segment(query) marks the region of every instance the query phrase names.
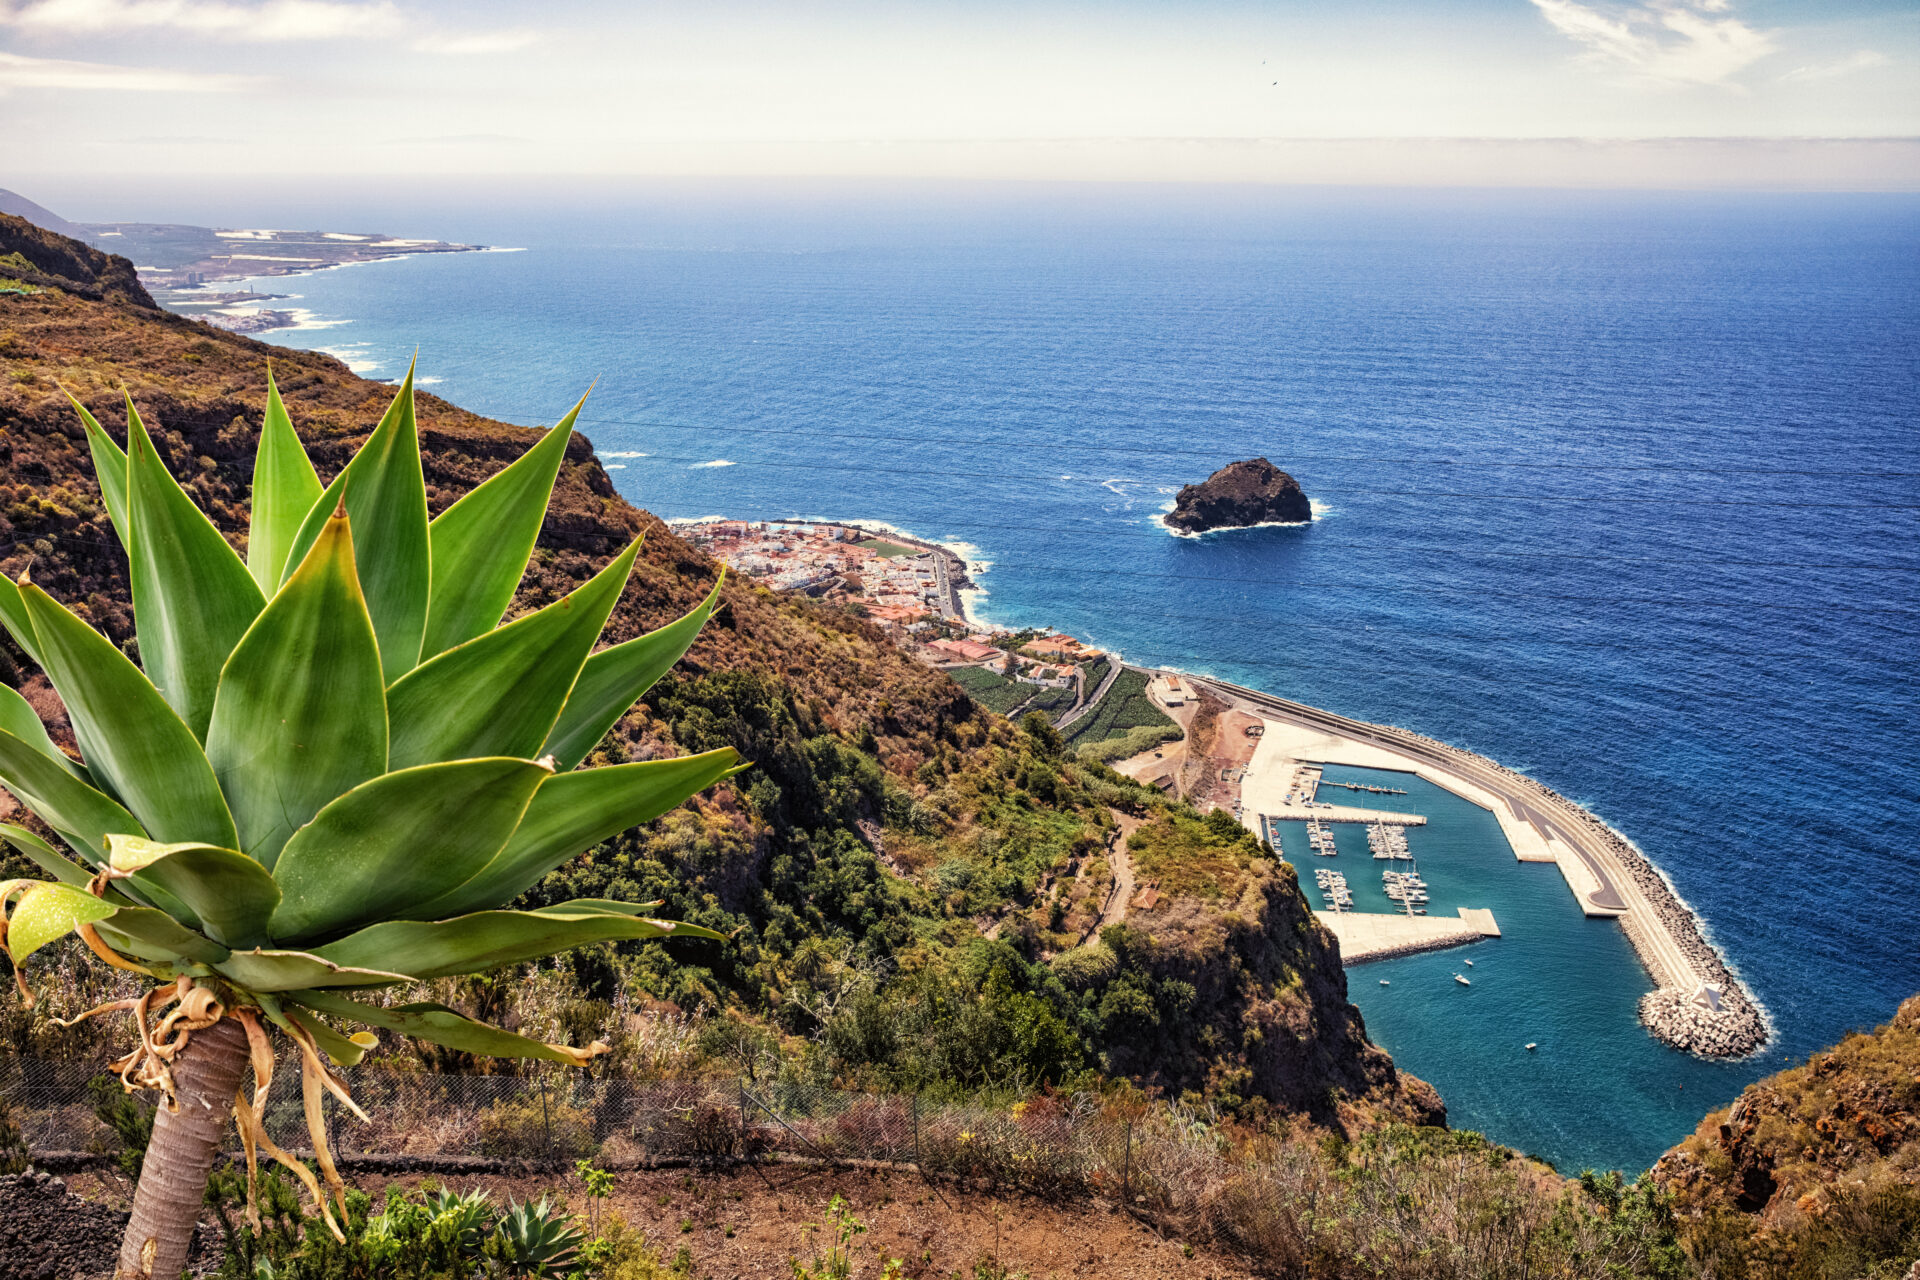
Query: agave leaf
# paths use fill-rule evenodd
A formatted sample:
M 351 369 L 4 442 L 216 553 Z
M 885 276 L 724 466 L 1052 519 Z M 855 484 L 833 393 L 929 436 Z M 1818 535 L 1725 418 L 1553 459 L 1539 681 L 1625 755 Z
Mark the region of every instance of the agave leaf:
M 531 555 L 575 421 L 585 401 L 585 396 L 562 420 L 512 464 L 465 495 L 431 522 L 432 589 L 422 654 L 424 660 L 485 633 L 497 625 L 508 608 Z
M 390 684 L 418 664 L 430 590 L 430 549 L 426 498 L 414 410 L 412 367 L 375 431 L 310 509 L 288 553 L 287 573 L 300 564 L 343 498 L 350 518 L 360 579 L 380 647 L 385 681 Z
M 239 851 L 192 843 L 162 844 L 132 835 L 109 835 L 110 863 L 115 871 L 130 873 L 136 886 L 156 888 L 185 904 L 199 919 L 208 937 L 229 947 L 256 946 L 265 941 L 267 924 L 282 894 L 269 872 Z
M 543 782 L 508 844 L 474 877 L 451 892 L 404 914 L 422 919 L 439 919 L 502 906 L 539 882 L 546 874 L 595 844 L 633 826 L 655 819 L 697 792 L 743 769 L 732 747 L 697 755 L 558 774 Z
M 161 460 L 129 397 L 128 508 L 127 548 L 135 616 L 143 664 L 150 677 L 199 740 L 203 741 L 223 664 L 264 604 L 264 597 L 236 552 L 180 486 Z
M 83 419 L 96 476 L 110 520 L 124 548 L 128 544 L 127 497 L 128 456 L 105 430 L 91 412 L 69 392 L 67 397 Z
M 552 774 L 544 764 L 507 758 L 483 758 L 400 770 L 366 782 L 325 807 L 289 840 L 273 872 L 284 894 L 270 926 L 271 937 L 284 942 L 316 942 L 339 936 L 365 924 L 395 916 L 471 878 L 508 841 L 541 781 Z
M 38 950 L 81 925 L 112 915 L 119 908 L 81 889 L 61 883 L 13 881 L 0 886 L 0 901 L 23 886 L 27 886 L 8 916 L 4 936 L 4 949 L 16 969 Z
M 0 837 L 61 883 L 84 889 L 92 881 L 93 873 L 68 858 L 33 832 L 12 824 L 0 823 Z
M 361 1032 L 351 1037 L 338 1031 L 329 1025 L 312 1010 L 273 1008 L 263 1002 L 263 1007 L 269 1008 L 269 1016 L 277 1022 L 284 1020 L 293 1024 L 308 1035 L 319 1049 L 340 1066 L 349 1067 L 357 1065 L 368 1050 L 379 1042 L 371 1033 Z M 274 1005 L 282 1005 L 281 1001 L 274 998 Z
M 295 431 L 269 367 L 268 374 L 268 399 L 257 451 L 252 486 L 247 567 L 262 594 L 270 600 L 284 578 L 290 557 L 288 553 L 306 518 L 319 498 L 323 487 Z
M 387 971 L 343 967 L 299 950 L 257 949 L 233 952 L 212 967 L 234 985 L 253 992 L 274 993 L 311 988 L 384 986 L 410 982 L 411 976 Z
M 112 917 L 99 921 L 96 929 L 103 941 L 116 950 L 148 959 L 171 962 L 184 961 L 209 967 L 229 959 L 229 949 L 187 928 L 165 911 L 144 907 L 130 908 L 122 907 Z
M 367 1005 L 328 991 L 290 991 L 285 1000 L 340 1018 L 391 1031 L 478 1055 L 497 1057 L 544 1059 L 582 1066 L 593 1052 L 543 1043 L 470 1018 L 446 1006 L 428 1001 L 386 1008 Z
M 271 871 L 289 838 L 329 802 L 387 769 L 387 717 L 379 650 L 356 574 L 353 543 L 345 515 L 331 517 L 303 561 L 242 639 L 224 669 L 207 739 L 207 755 L 230 802 L 241 850 Z
M 12 580 L 0 574 L 0 622 L 21 648 L 36 664 L 40 663 L 37 640 L 30 618 L 18 587 Z
M 570 903 L 539 911 L 486 911 L 437 922 L 389 921 L 373 925 L 339 941 L 317 949 L 315 953 L 342 965 L 361 966 L 383 963 L 402 968 L 421 979 L 481 972 L 598 942 L 663 937 L 672 934 L 710 938 L 719 937 L 706 929 L 601 910 L 572 911 L 577 904 Z
M 90 784 L 90 780 L 81 766 L 70 758 L 53 743 L 38 713 L 16 690 L 0 684 L 0 730 L 12 734 L 50 759 L 79 781 Z
M 637 540 L 589 581 L 559 601 L 431 659 L 391 686 L 386 697 L 391 727 L 390 769 L 448 760 L 503 755 L 531 758 L 545 740 L 624 586 L 639 548 Z
M 90 775 L 113 792 L 136 818 L 143 833 L 162 841 L 194 841 L 232 848 L 237 843 L 233 822 L 217 782 L 195 736 L 138 668 L 113 644 L 35 586 L 27 584 L 20 589 L 41 645 L 43 666 L 64 701 Z
M 681 618 L 654 631 L 592 655 L 584 665 L 560 715 L 541 751 L 555 757 L 560 771 L 574 770 L 644 693 L 682 657 L 716 607 L 726 578 L 724 570 L 710 593 L 700 605 Z
M 96 865 L 104 861 L 107 834 L 114 832 L 139 832 L 143 828 L 125 808 L 50 760 L 44 753 L 12 733 L 0 730 L 0 780 L 38 815 L 65 838 L 81 856 Z

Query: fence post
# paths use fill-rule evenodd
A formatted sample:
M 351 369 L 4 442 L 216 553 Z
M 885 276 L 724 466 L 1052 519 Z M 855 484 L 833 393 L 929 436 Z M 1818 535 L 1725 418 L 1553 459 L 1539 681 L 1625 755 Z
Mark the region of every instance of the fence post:
M 745 1077 L 741 1077 L 737 1080 L 739 1099 L 741 1156 L 745 1159 L 751 1159 L 752 1149 L 749 1132 L 749 1096 Z
M 1130 1117 L 1127 1122 L 1125 1145 L 1125 1152 L 1123 1158 L 1123 1171 L 1122 1190 L 1123 1200 L 1130 1202 L 1130 1174 L 1131 1152 L 1134 1121 Z
M 547 1154 L 547 1161 L 550 1166 L 554 1163 L 554 1151 L 548 1095 L 548 1081 L 543 1073 L 540 1078 L 543 1124 Z
M 914 1162 L 917 1169 L 924 1173 L 920 1139 L 920 1128 L 918 1120 L 918 1093 L 910 1093 L 910 1111 L 912 1122 L 912 1131 Z

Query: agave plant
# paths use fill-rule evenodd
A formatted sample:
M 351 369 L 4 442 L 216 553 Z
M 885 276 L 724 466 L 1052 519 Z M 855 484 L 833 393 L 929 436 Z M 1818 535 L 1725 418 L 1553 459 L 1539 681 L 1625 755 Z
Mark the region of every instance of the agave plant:
M 495 1226 L 496 1247 L 506 1275 L 514 1280 L 564 1280 L 578 1268 L 585 1237 L 563 1210 L 551 1205 L 544 1195 L 537 1203 L 511 1202 Z
M 61 751 L 21 695 L 0 686 L 0 781 L 62 838 L 66 851 L 15 825 L 0 834 L 53 878 L 0 883 L 0 940 L 30 1003 L 23 964 L 46 944 L 71 931 L 103 962 L 153 980 L 147 993 L 90 1012 L 130 1012 L 139 1043 L 115 1067 L 126 1085 L 164 1094 L 123 1250 L 122 1274 L 178 1276 L 230 1097 L 252 1176 L 256 1145 L 294 1170 L 333 1225 L 320 1182 L 268 1140 L 261 1122 L 274 1062 L 272 1028 L 296 1046 L 317 1164 L 337 1203 L 345 1194 L 318 1123 L 323 1089 L 353 1104 L 333 1066 L 355 1064 L 381 1028 L 478 1054 L 583 1063 L 606 1047 L 542 1044 L 435 1004 L 380 1004 L 377 988 L 487 970 L 602 941 L 713 933 L 645 916 L 651 904 L 586 899 L 526 912 L 506 906 L 555 867 L 621 830 L 656 817 L 739 767 L 732 751 L 590 769 L 578 768 L 615 721 L 684 653 L 717 602 L 719 586 L 689 615 L 639 639 L 594 651 L 636 559 L 637 540 L 571 595 L 501 625 L 533 549 L 579 406 L 514 462 L 429 521 L 409 373 L 379 424 L 345 468 L 323 488 L 271 380 L 255 465 L 248 548 L 244 561 L 169 473 L 130 399 L 124 452 L 77 399 L 108 513 L 128 557 L 140 664 L 27 579 L 0 582 L 0 619 L 65 700 L 81 759 Z M 250 1062 L 256 1087 L 238 1088 Z

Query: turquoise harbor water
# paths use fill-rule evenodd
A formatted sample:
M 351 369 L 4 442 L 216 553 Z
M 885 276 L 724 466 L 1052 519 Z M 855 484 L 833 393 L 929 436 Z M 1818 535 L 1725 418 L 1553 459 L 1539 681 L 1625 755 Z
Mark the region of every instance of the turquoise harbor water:
M 1412 835 L 1437 901 L 1493 907 L 1507 936 L 1476 948 L 1356 968 L 1351 989 L 1378 1041 L 1444 1092 L 1454 1121 L 1569 1166 L 1642 1167 L 1750 1079 L 1891 1012 L 1920 982 L 1911 922 L 1920 803 L 1913 695 L 1920 498 L 1920 203 L 1910 198 L 961 187 L 864 190 L 606 190 L 562 207 L 539 193 L 407 201 L 346 193 L 290 206 L 221 191 L 137 215 L 236 225 L 322 225 L 515 246 L 525 251 L 392 262 L 282 283 L 323 327 L 277 333 L 275 342 L 334 350 L 374 376 L 397 377 L 417 344 L 431 391 L 516 422 L 550 421 L 595 377 L 602 379 L 583 421 L 624 494 L 663 515 L 870 517 L 967 546 L 988 568 L 979 610 L 999 623 L 1058 625 L 1142 661 L 1200 670 L 1352 715 L 1406 725 L 1490 755 L 1593 807 L 1662 866 L 1769 1010 L 1780 1033 L 1762 1060 L 1705 1064 L 1654 1045 L 1633 1017 L 1647 980 L 1615 925 L 1581 918 L 1555 868 L 1514 863 L 1488 816 L 1415 781 L 1436 824 Z M 1175 486 L 1256 453 L 1295 473 L 1322 510 L 1313 526 L 1173 539 L 1153 522 Z M 1341 855 L 1357 889 L 1379 864 Z M 1476 959 L 1470 991 L 1450 981 L 1464 954 Z

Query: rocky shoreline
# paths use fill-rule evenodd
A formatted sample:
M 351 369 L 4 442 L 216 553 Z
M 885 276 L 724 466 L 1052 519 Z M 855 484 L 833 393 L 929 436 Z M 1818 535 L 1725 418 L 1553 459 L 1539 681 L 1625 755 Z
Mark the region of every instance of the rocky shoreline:
M 1679 900 L 1668 882 L 1638 849 L 1594 814 L 1542 783 L 1490 759 L 1412 731 L 1395 727 L 1396 731 L 1449 754 L 1471 758 L 1500 772 L 1570 819 L 1577 820 L 1605 842 L 1617 863 L 1630 875 L 1702 981 L 1720 989 L 1718 1009 L 1697 1002 L 1696 991 L 1671 984 L 1675 975 L 1665 974 L 1638 922 L 1630 915 L 1620 917 L 1623 930 L 1657 985 L 1639 1001 L 1640 1020 L 1654 1037 L 1669 1046 L 1707 1058 L 1743 1057 L 1764 1046 L 1772 1034 L 1762 1011 L 1720 953 L 1702 935 L 1697 916 Z

